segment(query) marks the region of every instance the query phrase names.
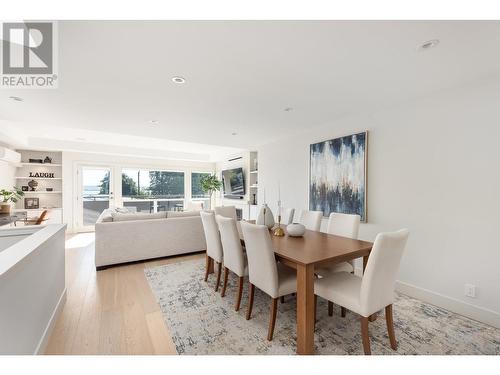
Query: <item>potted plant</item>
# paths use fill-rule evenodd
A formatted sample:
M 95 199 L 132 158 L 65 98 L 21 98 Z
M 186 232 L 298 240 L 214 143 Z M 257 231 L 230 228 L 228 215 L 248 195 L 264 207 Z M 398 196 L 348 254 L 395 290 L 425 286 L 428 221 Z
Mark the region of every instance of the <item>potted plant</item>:
M 208 175 L 204 176 L 200 179 L 200 183 L 201 187 L 204 192 L 209 194 L 210 198 L 210 203 L 212 203 L 212 197 L 214 192 L 216 191 L 220 191 L 222 187 L 222 181 L 218 179 L 216 175 L 214 174 L 212 175 Z
M 2 200 L 0 203 L 0 213 L 6 214 L 10 214 L 11 208 L 12 203 L 16 203 L 24 194 L 24 192 L 18 188 L 14 187 L 13 190 L 6 190 L 4 189 L 0 190 L 0 198 L 1 196 Z

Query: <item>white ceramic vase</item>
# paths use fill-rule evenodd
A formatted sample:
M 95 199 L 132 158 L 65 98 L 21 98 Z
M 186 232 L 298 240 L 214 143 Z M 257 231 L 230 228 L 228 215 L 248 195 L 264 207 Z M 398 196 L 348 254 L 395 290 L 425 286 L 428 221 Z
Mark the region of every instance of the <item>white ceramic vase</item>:
M 306 229 L 304 225 L 299 223 L 291 223 L 293 224 L 289 224 L 286 228 L 288 235 L 294 237 L 300 237 L 304 235 Z
M 271 210 L 268 206 L 267 204 L 263 204 L 260 210 L 259 214 L 257 218 L 256 224 L 261 225 L 265 225 L 269 228 L 270 228 L 274 227 L 275 223 L 273 214 Z

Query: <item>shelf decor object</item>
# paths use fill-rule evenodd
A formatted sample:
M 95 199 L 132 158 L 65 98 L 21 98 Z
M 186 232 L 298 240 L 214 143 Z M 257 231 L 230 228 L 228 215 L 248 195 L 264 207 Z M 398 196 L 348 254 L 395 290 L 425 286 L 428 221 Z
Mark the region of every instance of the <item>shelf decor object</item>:
M 27 177 L 34 178 L 55 178 L 55 174 L 52 172 L 29 172 L 29 176 Z
M 39 207 L 39 198 L 35 197 L 31 197 L 29 198 L 25 198 L 24 201 L 24 208 L 27 209 L 38 209 Z
M 29 188 L 30 186 L 30 191 L 35 191 L 38 185 L 38 182 L 34 180 L 30 180 L 28 183 Z

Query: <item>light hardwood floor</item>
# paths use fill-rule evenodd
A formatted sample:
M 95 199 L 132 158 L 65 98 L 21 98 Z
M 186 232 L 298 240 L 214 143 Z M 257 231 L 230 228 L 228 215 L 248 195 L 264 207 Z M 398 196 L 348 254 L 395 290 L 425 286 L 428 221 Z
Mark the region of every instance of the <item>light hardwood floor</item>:
M 156 266 L 204 256 L 200 254 L 169 258 L 115 267 L 96 272 L 94 264 L 93 233 L 82 233 L 67 238 L 66 245 L 66 275 L 67 301 L 51 335 L 45 354 L 177 354 L 170 335 L 163 319 L 160 309 L 144 276 L 144 268 Z

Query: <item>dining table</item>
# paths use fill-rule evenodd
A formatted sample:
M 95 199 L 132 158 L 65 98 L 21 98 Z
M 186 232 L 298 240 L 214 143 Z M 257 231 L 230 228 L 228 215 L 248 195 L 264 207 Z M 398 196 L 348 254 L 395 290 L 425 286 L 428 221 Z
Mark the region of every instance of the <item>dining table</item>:
M 293 237 L 287 234 L 286 226 L 280 225 L 285 232 L 284 236 L 275 236 L 270 228 L 270 234 L 276 259 L 283 264 L 296 269 L 297 275 L 297 295 L 296 299 L 297 341 L 296 350 L 297 354 L 314 354 L 315 299 L 314 292 L 315 268 L 321 266 L 349 261 L 359 258 L 363 258 L 363 271 L 366 266 L 373 244 L 370 242 L 333 235 L 317 231 L 306 230 L 302 237 Z M 237 226 L 241 241 L 245 240 L 242 233 L 240 221 Z M 254 220 L 246 221 L 255 224 Z

